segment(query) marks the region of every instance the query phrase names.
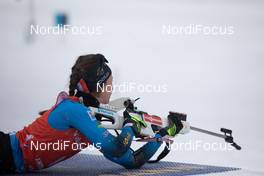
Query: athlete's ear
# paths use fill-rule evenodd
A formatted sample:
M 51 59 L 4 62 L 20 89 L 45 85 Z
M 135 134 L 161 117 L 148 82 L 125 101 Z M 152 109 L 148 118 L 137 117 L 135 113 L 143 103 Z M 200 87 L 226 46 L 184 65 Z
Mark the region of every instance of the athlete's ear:
M 103 85 L 102 89 L 99 89 L 102 91 L 94 93 L 91 94 L 95 95 L 99 102 L 103 104 L 107 104 L 109 103 L 112 92 L 113 87 L 112 84 L 112 74 Z

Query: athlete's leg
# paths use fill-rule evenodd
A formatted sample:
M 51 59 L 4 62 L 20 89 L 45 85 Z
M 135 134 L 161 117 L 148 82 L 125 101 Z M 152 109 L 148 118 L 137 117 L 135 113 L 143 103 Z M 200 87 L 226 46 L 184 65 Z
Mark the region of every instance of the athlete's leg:
M 15 166 L 12 154 L 12 150 L 11 147 L 9 134 L 6 134 L 0 131 L 0 174 L 9 173 L 14 173 L 15 171 Z

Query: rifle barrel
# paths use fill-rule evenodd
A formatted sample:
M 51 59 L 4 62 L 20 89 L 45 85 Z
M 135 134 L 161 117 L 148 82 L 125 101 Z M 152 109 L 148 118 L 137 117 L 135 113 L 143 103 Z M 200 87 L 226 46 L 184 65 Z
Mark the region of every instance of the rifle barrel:
M 226 139 L 225 138 L 227 137 L 225 135 L 213 132 L 199 128 L 191 126 L 190 129 L 194 131 L 200 132 L 206 134 L 218 137 Z

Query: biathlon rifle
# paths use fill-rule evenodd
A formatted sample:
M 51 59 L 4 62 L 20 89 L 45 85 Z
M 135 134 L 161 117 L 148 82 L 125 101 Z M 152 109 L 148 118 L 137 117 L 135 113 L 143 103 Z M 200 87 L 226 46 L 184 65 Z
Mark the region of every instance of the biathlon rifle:
M 110 129 L 117 131 L 122 129 L 124 121 L 124 116 L 119 114 L 121 110 L 126 111 L 132 116 L 136 116 L 141 119 L 144 120 L 147 126 L 142 128 L 140 132 L 140 139 L 137 139 L 137 141 L 147 141 L 158 140 L 154 136 L 159 130 L 168 126 L 169 122 L 168 118 L 162 118 L 158 116 L 149 114 L 145 112 L 138 110 L 134 105 L 139 98 L 134 100 L 127 97 L 124 97 L 113 100 L 108 104 L 101 104 L 98 108 L 90 107 L 91 111 L 95 116 L 97 120 L 101 122 L 101 126 L 105 128 Z M 223 133 L 218 133 L 199 128 L 190 125 L 187 121 L 187 115 L 183 113 L 173 112 L 168 112 L 176 118 L 182 122 L 183 126 L 182 130 L 178 133 L 183 134 L 187 134 L 190 130 L 221 138 L 223 138 L 226 142 L 231 144 L 236 150 L 241 150 L 240 146 L 234 142 L 234 139 L 232 135 L 232 130 L 224 128 L 219 129 Z M 167 143 L 173 141 L 165 136 L 165 138 L 158 139 Z

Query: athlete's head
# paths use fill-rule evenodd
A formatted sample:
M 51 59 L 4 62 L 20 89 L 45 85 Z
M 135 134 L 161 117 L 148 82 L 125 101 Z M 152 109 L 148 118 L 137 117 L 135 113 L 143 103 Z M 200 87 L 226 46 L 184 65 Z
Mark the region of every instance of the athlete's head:
M 108 63 L 108 62 L 103 55 L 99 54 L 91 54 L 87 55 L 79 56 L 72 68 L 72 72 L 70 76 L 69 92 L 70 96 L 74 96 L 78 92 L 89 94 L 93 95 L 100 103 L 107 104 L 109 101 L 111 94 L 111 89 L 106 89 L 105 87 L 113 86 L 112 85 L 112 79 L 113 79 L 111 70 L 106 63 Z

